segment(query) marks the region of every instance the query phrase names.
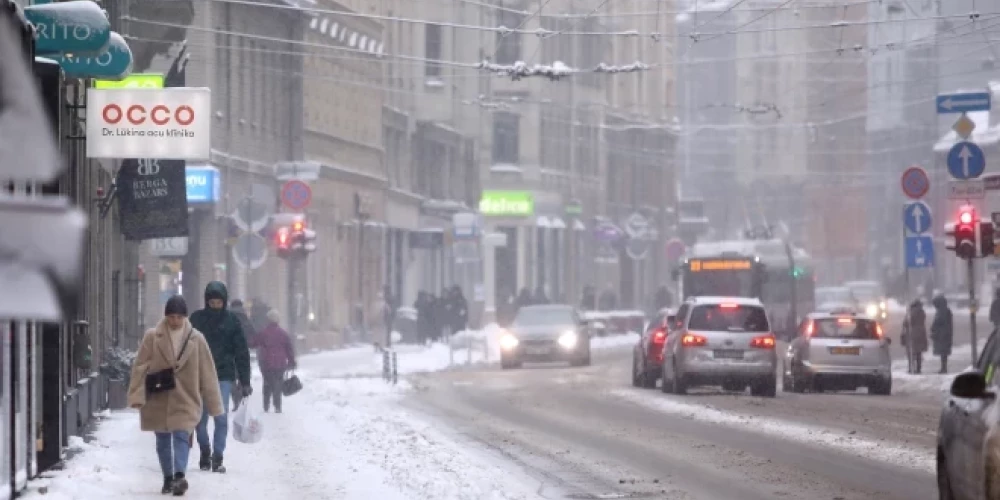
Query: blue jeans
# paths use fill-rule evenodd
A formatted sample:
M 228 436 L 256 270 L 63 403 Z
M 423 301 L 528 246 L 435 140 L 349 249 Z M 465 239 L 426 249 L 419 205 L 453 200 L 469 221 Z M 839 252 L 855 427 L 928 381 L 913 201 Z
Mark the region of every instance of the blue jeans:
M 224 409 L 224 414 L 212 418 L 214 421 L 214 431 L 211 443 L 211 447 L 214 457 L 221 458 L 225 450 L 228 433 L 228 416 L 231 393 L 233 381 L 220 381 L 220 390 L 222 402 Z M 210 446 L 209 440 L 208 427 L 209 416 L 207 408 L 204 408 L 202 417 L 196 428 L 196 435 L 200 448 L 204 449 Z
M 175 473 L 185 473 L 189 457 L 190 447 L 190 433 L 187 431 L 175 431 L 171 432 L 156 432 L 156 450 L 162 472 L 164 477 L 173 477 Z

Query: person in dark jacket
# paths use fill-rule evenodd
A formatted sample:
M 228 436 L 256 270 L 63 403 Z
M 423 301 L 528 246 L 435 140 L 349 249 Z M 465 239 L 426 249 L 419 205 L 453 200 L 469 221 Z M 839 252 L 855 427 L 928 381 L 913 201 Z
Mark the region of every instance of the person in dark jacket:
M 455 284 L 452 288 L 450 300 L 451 304 L 451 326 L 452 334 L 466 330 L 468 323 L 468 303 L 460 286 Z
M 930 337 L 933 344 L 933 350 L 934 354 L 940 357 L 941 361 L 940 375 L 948 372 L 947 361 L 952 349 L 953 335 L 953 316 L 951 311 L 944 296 L 938 295 L 933 299 L 932 303 L 935 308 L 935 316 L 931 326 Z
M 989 319 L 994 328 L 995 329 L 1000 328 L 1000 289 L 996 289 L 994 293 L 994 297 L 991 303 L 989 311 Z
M 272 399 L 276 413 L 282 413 L 282 388 L 285 372 L 296 367 L 294 347 L 290 335 L 279 326 L 280 315 L 277 310 L 271 309 L 268 314 L 270 324 L 256 336 L 252 346 L 258 350 L 258 361 L 263 380 L 263 410 L 268 413 Z
M 230 394 L 234 389 L 241 392 L 244 398 L 252 393 L 250 382 L 250 359 L 248 345 L 239 320 L 227 307 L 228 299 L 228 292 L 223 282 L 213 281 L 206 286 L 205 297 L 206 307 L 193 313 L 190 317 L 190 323 L 203 334 L 209 346 L 216 367 L 225 413 L 214 418 L 214 434 L 210 441 L 208 430 L 209 412 L 204 411 L 200 422 L 196 428 L 196 433 L 201 453 L 198 466 L 203 470 L 224 473 L 223 459 L 228 433 L 228 415 Z M 239 385 L 234 388 L 234 381 Z
M 904 345 L 909 347 L 913 362 L 914 373 L 920 374 L 922 370 L 923 353 L 928 349 L 928 338 L 926 326 L 926 315 L 922 303 L 919 298 L 912 302 L 909 308 L 907 317 L 903 324 L 903 333 Z

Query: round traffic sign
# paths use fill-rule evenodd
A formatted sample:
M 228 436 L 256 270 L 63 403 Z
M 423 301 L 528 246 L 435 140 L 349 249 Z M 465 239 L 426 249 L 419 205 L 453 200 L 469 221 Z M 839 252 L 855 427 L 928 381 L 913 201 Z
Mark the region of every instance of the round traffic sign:
M 682 240 L 674 238 L 667 242 L 666 247 L 666 254 L 668 261 L 675 262 L 682 257 L 686 250 L 686 246 Z
M 986 165 L 984 152 L 979 146 L 971 142 L 957 142 L 950 150 L 947 156 L 947 165 L 950 175 L 956 179 L 962 180 L 978 178 L 984 173 Z
M 311 204 L 312 192 L 310 186 L 304 182 L 299 180 L 289 180 L 282 185 L 281 194 L 281 199 L 283 204 L 290 209 L 295 210 L 303 210 Z
M 904 171 L 901 178 L 901 182 L 903 193 L 908 197 L 912 199 L 921 199 L 929 190 L 929 180 L 927 174 L 922 168 L 914 166 L 909 168 Z

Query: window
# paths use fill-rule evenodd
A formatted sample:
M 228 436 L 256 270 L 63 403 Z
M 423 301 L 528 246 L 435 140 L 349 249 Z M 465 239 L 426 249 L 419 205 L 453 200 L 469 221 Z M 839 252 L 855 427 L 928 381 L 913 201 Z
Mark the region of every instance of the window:
M 493 116 L 493 134 L 492 157 L 493 164 L 519 164 L 519 124 L 520 118 L 517 114 L 505 112 L 496 112 Z
M 438 61 L 442 59 L 442 38 L 443 34 L 441 25 L 435 24 L 427 24 L 425 28 L 425 58 L 429 60 L 425 64 L 425 75 L 428 77 L 437 77 L 441 76 L 441 65 Z
M 755 306 L 720 304 L 711 305 L 698 305 L 693 308 L 688 324 L 688 329 L 696 331 L 733 331 L 752 332 L 756 333 L 770 331 L 766 315 L 763 308 Z
M 517 33 L 507 33 L 499 32 L 496 34 L 495 63 L 500 64 L 512 64 L 521 58 L 521 34 Z M 520 27 L 524 19 L 524 15 L 506 11 L 497 11 L 497 26 L 501 26 L 513 29 Z M 581 37 L 584 38 L 598 38 L 596 37 Z
M 876 327 L 875 322 L 870 320 L 850 318 L 825 318 L 814 321 L 813 331 L 811 335 L 813 338 L 836 339 L 875 340 L 879 338 Z

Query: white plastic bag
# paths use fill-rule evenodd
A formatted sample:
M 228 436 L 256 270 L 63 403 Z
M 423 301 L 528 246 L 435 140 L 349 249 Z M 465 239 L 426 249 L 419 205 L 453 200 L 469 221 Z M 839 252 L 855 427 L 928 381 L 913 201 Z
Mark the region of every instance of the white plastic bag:
M 233 433 L 233 437 L 236 441 L 247 444 L 251 444 L 259 442 L 263 436 L 263 430 L 262 423 L 258 416 L 250 409 L 249 398 L 243 398 L 240 405 L 236 410 L 232 421 Z

